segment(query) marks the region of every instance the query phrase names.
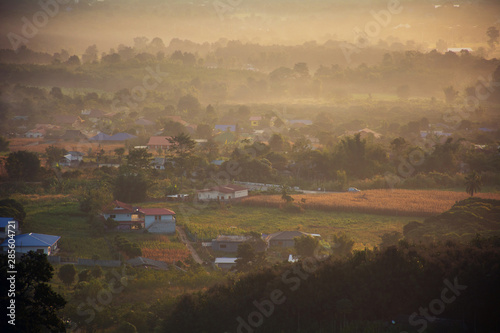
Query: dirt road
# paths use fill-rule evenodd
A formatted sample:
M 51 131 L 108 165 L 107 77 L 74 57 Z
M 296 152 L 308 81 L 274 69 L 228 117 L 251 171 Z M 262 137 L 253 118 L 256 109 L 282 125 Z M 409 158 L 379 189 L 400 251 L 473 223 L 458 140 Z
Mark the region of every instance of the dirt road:
M 196 251 L 191 244 L 183 228 L 181 227 L 176 227 L 176 229 L 179 235 L 180 239 L 187 247 L 189 249 L 194 260 L 196 262 L 200 264 L 203 264 L 203 261 L 199 256 Z

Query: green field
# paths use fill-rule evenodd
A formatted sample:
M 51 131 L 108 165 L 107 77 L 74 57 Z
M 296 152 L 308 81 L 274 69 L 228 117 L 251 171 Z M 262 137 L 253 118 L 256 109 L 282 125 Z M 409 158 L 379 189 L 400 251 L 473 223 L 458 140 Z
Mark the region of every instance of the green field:
M 183 206 L 172 207 L 177 213 L 177 219 L 180 224 L 202 226 L 211 226 L 215 225 L 225 228 L 234 228 L 268 234 L 279 231 L 290 230 L 299 230 L 310 233 L 320 234 L 326 240 L 335 233 L 344 232 L 355 241 L 355 249 L 377 246 L 380 242 L 380 236 L 387 232 L 396 231 L 401 232 L 404 225 L 413 220 L 422 221 L 423 218 L 411 217 L 386 216 L 367 214 L 335 212 L 327 212 L 312 210 L 307 210 L 302 213 L 288 213 L 276 208 L 250 207 L 235 204 L 228 209 L 196 209 L 196 206 L 185 204 Z
M 326 240 L 337 232 L 344 232 L 355 241 L 355 249 L 370 248 L 379 244 L 381 235 L 393 231 L 401 231 L 405 224 L 413 220 L 422 221 L 422 218 L 389 216 L 356 213 L 328 212 L 307 210 L 302 213 L 290 213 L 274 208 L 252 207 L 233 205 L 229 208 L 219 209 L 213 207 L 197 206 L 190 203 L 143 203 L 143 207 L 167 207 L 176 211 L 178 223 L 182 225 L 211 229 L 221 228 L 221 230 L 254 231 L 267 234 L 285 230 L 300 230 L 306 232 L 320 234 Z M 24 204 L 27 215 L 23 232 L 33 232 L 57 235 L 61 236 L 60 245 L 60 255 L 64 257 L 79 258 L 91 258 L 96 254 L 102 259 L 113 259 L 112 241 L 117 233 L 132 241 L 141 244 L 156 241 L 157 235 L 138 232 L 117 232 L 95 233 L 88 224 L 86 216 L 79 211 L 77 201 L 69 197 L 51 197 L 35 200 L 29 200 L 25 197 L 21 196 L 16 198 Z M 169 236 L 172 245 L 175 249 L 181 245 L 175 236 Z

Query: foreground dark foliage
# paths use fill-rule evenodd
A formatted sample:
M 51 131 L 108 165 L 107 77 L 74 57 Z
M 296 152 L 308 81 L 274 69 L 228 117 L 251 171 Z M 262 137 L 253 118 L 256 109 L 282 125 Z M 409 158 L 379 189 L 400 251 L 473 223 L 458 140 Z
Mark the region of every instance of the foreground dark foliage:
M 206 292 L 181 296 L 164 320 L 164 331 L 171 332 L 338 332 L 354 326 L 363 331 L 368 325 L 377 332 L 397 331 L 403 329 L 411 332 L 437 325 L 438 320 L 427 320 L 422 314 L 444 296 L 454 299 L 437 312 L 427 312 L 431 317 L 446 318 L 445 322 L 465 324 L 469 328 L 476 327 L 478 333 L 499 329 L 496 312 L 500 305 L 500 301 L 497 296 L 500 291 L 500 243 L 498 239 L 478 239 L 467 245 L 450 242 L 425 246 L 410 245 L 404 242 L 384 250 L 355 252 L 351 258 L 342 261 L 329 258 L 322 261 L 311 257 L 293 265 L 283 264 L 244 276 L 237 280 L 211 288 Z M 414 313 L 419 315 L 414 317 L 411 326 L 408 319 Z M 450 284 L 459 286 L 453 294 Z

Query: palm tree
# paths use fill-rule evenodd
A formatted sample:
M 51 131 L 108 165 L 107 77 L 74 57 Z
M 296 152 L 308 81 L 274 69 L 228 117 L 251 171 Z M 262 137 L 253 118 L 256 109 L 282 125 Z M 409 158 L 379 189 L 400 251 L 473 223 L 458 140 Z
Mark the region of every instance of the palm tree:
M 466 183 L 465 181 L 466 188 L 466 192 L 471 195 L 471 197 L 476 193 L 480 191 L 482 186 L 481 177 L 477 172 L 473 171 L 469 175 L 465 177 Z

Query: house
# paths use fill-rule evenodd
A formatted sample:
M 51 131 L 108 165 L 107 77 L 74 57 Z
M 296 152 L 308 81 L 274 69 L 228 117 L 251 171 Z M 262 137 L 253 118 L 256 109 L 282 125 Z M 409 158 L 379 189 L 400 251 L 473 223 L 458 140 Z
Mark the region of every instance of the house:
M 225 131 L 235 132 L 236 130 L 236 125 L 215 125 L 215 132 L 227 132 Z
M 259 126 L 262 119 L 262 117 L 260 116 L 254 116 L 249 118 L 251 126 L 254 127 L 255 127 Z
M 34 129 L 25 133 L 25 137 L 28 138 L 42 138 L 44 137 L 46 133 L 45 129 Z
M 204 189 L 197 191 L 197 196 L 198 200 L 203 201 L 219 200 L 223 201 L 228 200 L 243 198 L 248 196 L 248 189 L 245 187 L 233 184 L 230 184 L 222 186 L 216 186 L 208 189 Z
M 102 217 L 107 220 L 109 218 L 115 220 L 118 224 L 118 229 L 125 230 L 137 229 L 141 229 L 145 227 L 143 215 L 138 212 L 138 208 L 135 208 L 128 204 L 116 200 L 106 206 L 102 210 Z
M 2 240 L 8 237 L 10 231 L 11 236 L 12 234 L 16 235 L 20 234 L 19 223 L 18 221 L 11 217 L 0 217 L 0 240 Z
M 64 166 L 76 166 L 81 163 L 83 159 L 84 153 L 79 152 L 75 151 L 70 151 L 66 155 L 65 154 L 63 159 L 59 162 L 59 165 Z
M 236 266 L 236 262 L 237 258 L 230 258 L 223 257 L 219 258 L 216 258 L 214 263 L 214 267 L 215 266 L 223 270 L 231 270 L 232 268 Z
M 87 116 L 90 121 L 95 122 L 99 121 L 105 115 L 103 111 L 95 109 L 86 109 L 81 111 L 81 115 L 86 116 Z
M 136 138 L 136 136 L 128 133 L 118 133 L 111 136 L 101 132 L 96 135 L 96 136 L 89 138 L 89 141 L 124 141 Z
M 165 162 L 166 162 L 165 158 L 159 157 L 155 157 L 151 162 L 151 164 L 154 169 L 161 170 L 165 170 Z
M 420 137 L 423 138 L 427 138 L 429 135 L 437 137 L 442 137 L 440 136 L 448 137 L 452 135 L 452 133 L 444 132 L 440 130 L 436 130 L 438 131 L 420 131 Z
M 147 229 L 149 232 L 156 233 L 175 233 L 176 220 L 174 212 L 168 209 L 162 208 L 145 208 L 133 207 L 130 205 L 116 200 L 111 203 L 102 209 L 102 217 L 105 219 L 111 218 L 118 223 L 118 229 L 123 230 Z
M 265 239 L 269 247 L 294 247 L 295 243 L 295 238 L 304 236 L 321 237 L 319 234 L 309 234 L 304 232 L 298 231 L 281 231 L 268 235 Z
M 54 254 L 57 250 L 57 243 L 61 237 L 59 236 L 50 235 L 33 233 L 23 234 L 14 236 L 14 241 L 16 254 L 23 254 L 32 251 L 40 253 L 44 253 L 48 255 Z M 11 243 L 10 238 L 4 240 L 0 246 L 4 252 L 8 252 L 9 244 Z
M 90 138 L 89 137 L 89 141 L 110 141 L 108 140 L 112 137 L 104 133 L 100 132 L 98 134 Z
M 151 136 L 149 140 L 147 146 L 150 150 L 157 150 L 159 149 L 164 150 L 168 150 L 172 144 L 167 140 L 172 138 L 169 136 Z
M 112 135 L 113 136 L 109 137 L 107 141 L 126 141 L 132 139 L 137 138 L 137 136 L 127 133 L 121 133 L 123 132 Z
M 175 214 L 176 213 L 168 209 L 162 208 L 141 208 L 137 211 L 144 216 L 145 227 L 149 232 L 156 233 L 175 233 L 176 221 Z
M 214 251 L 233 252 L 237 252 L 239 246 L 247 241 L 252 237 L 248 236 L 235 236 L 219 235 L 216 239 L 212 239 L 212 248 Z

